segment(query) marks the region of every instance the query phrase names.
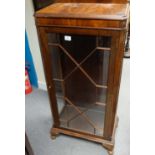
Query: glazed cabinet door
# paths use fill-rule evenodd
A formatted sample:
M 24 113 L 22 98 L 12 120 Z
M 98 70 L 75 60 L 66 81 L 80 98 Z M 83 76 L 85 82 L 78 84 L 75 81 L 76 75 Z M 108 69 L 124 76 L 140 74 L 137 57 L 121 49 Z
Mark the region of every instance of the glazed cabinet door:
M 54 121 L 54 126 L 81 132 L 103 137 L 104 135 L 108 140 L 112 136 L 115 113 L 113 113 L 110 122 L 108 120 L 110 116 L 107 112 L 112 113 L 116 107 L 111 99 L 114 94 L 112 89 L 113 85 L 112 80 L 113 82 L 114 72 L 113 74 L 115 56 L 112 52 L 112 50 L 116 50 L 116 47 L 112 47 L 112 43 L 116 42 L 116 39 L 109 35 L 99 35 L 99 33 L 90 35 L 85 34 L 59 32 L 47 31 L 43 28 L 39 28 L 39 32 L 41 40 L 42 51 L 42 55 L 43 59 L 45 72 L 49 95 L 51 102 L 51 107 L 53 115 Z M 110 106 L 114 108 L 110 110 Z M 103 131 L 107 132 L 107 136 Z

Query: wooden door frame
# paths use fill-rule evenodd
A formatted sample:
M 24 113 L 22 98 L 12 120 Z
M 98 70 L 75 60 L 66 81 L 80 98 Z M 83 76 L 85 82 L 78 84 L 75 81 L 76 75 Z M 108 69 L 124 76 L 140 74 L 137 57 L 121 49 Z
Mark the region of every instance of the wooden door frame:
M 40 37 L 40 42 L 42 58 L 44 66 L 44 71 L 46 72 L 45 77 L 46 75 L 46 80 L 50 103 L 54 123 L 51 132 L 52 135 L 55 135 L 59 133 L 62 133 L 78 137 L 83 138 L 102 143 L 107 142 L 112 142 L 111 145 L 113 145 L 113 141 L 114 125 L 115 125 L 117 104 L 119 89 L 121 73 L 122 68 L 122 64 L 124 49 L 124 41 L 125 31 L 113 30 L 107 29 L 91 29 L 85 28 L 57 27 L 39 27 L 38 25 L 38 33 Z M 110 59 L 108 71 L 108 85 L 107 102 L 104 125 L 104 133 L 103 137 L 96 136 L 88 134 L 81 132 L 74 131 L 69 129 L 61 128 L 60 125 L 58 110 L 55 92 L 54 84 L 52 78 L 52 72 L 51 63 L 49 59 L 50 56 L 49 56 L 46 33 L 48 32 L 55 33 L 63 33 L 80 34 L 82 35 L 87 34 L 92 35 L 111 36 L 112 38 Z

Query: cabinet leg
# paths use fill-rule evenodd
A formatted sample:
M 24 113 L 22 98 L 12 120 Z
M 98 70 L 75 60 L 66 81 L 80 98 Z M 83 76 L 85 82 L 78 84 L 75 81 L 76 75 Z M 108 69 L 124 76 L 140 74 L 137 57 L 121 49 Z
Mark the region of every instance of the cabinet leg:
M 108 150 L 108 154 L 111 155 L 113 155 L 113 150 L 111 151 Z
M 56 139 L 56 135 L 51 135 L 51 139 L 54 140 Z
M 51 132 L 51 139 L 54 140 L 55 140 L 59 133 L 55 132 Z
M 114 145 L 105 144 L 105 143 L 101 145 L 107 150 L 108 154 L 109 155 L 113 155 L 114 147 Z

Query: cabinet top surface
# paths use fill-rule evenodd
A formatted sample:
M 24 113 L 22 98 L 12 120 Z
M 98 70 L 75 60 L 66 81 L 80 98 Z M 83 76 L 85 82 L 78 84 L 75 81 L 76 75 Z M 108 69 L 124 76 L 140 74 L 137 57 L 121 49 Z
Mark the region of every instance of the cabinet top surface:
M 51 5 L 36 12 L 35 16 L 37 17 L 56 18 L 72 18 L 79 19 L 77 18 L 92 19 L 100 19 L 117 20 L 126 20 L 128 17 L 129 9 L 129 5 L 127 4 L 118 4 L 110 3 L 106 4 L 96 3 L 56 3 Z

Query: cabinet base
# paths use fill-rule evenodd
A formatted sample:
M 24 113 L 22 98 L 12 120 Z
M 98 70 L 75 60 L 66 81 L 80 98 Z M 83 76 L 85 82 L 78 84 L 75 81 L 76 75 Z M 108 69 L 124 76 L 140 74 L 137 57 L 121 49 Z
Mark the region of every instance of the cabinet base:
M 54 140 L 55 140 L 58 134 L 63 134 L 75 137 L 84 139 L 88 140 L 102 144 L 103 147 L 107 150 L 109 155 L 113 155 L 114 146 L 115 140 L 115 135 L 116 129 L 118 125 L 118 117 L 115 122 L 113 136 L 112 135 L 112 140 L 110 141 L 103 139 L 103 137 L 98 136 L 87 133 L 82 132 L 73 130 L 60 127 L 53 127 L 51 130 L 51 139 Z

